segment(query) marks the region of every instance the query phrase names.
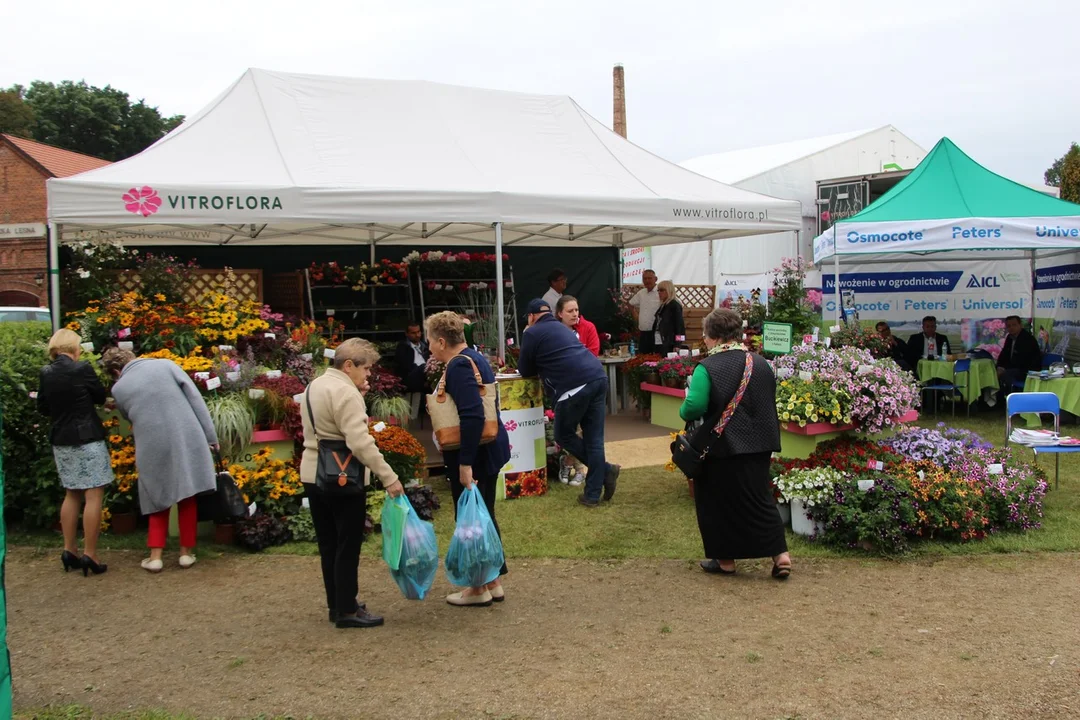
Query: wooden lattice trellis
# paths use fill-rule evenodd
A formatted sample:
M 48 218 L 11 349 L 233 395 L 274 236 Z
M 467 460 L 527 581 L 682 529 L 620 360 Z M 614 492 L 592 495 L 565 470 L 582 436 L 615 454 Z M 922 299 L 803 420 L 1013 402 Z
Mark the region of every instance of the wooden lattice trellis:
M 198 269 L 189 271 L 190 282 L 185 299 L 189 302 L 198 302 L 209 292 L 221 286 L 226 280 L 226 269 Z M 235 280 L 234 291 L 237 297 L 242 300 L 252 300 L 259 303 L 263 303 L 263 292 L 262 271 L 257 269 L 248 269 L 244 270 L 234 269 Z M 122 271 L 116 274 L 117 289 L 123 292 L 141 290 L 141 281 L 137 272 Z

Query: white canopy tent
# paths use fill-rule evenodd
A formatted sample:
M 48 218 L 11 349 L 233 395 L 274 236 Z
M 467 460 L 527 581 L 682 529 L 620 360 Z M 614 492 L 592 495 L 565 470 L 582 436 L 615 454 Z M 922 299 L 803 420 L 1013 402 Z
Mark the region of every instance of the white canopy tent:
M 801 204 L 724 186 L 651 154 L 609 130 L 569 98 L 467 88 L 417 81 L 392 81 L 291 74 L 251 69 L 205 108 L 142 153 L 101 169 L 47 182 L 52 302 L 58 308 L 57 244 L 67 239 L 118 236 L 131 245 L 232 244 L 407 244 L 494 245 L 498 255 L 504 246 L 522 243 L 562 246 L 639 246 L 718 239 L 798 229 Z

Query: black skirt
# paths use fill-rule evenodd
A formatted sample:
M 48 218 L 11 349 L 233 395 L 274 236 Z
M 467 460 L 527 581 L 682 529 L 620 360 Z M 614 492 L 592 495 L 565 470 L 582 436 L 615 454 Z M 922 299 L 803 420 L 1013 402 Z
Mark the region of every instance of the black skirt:
M 699 477 L 695 478 L 694 489 L 697 518 L 706 557 L 712 559 L 735 559 L 773 557 L 787 551 L 784 525 L 772 494 L 769 473 L 772 453 L 766 452 L 706 460 Z

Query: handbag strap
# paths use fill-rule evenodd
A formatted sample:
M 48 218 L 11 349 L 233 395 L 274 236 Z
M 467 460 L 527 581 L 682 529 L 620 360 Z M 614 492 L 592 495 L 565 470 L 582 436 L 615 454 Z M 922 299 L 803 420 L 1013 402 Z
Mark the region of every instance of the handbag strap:
M 713 444 L 722 434 L 726 426 L 738 407 L 744 395 L 752 375 L 753 367 L 753 358 L 751 352 L 746 352 L 744 371 L 739 385 L 734 396 L 727 405 L 713 430 L 714 436 L 701 454 L 702 459 L 709 453 Z
M 486 395 L 486 388 L 483 382 L 482 376 L 474 360 L 464 353 L 460 353 L 452 358 L 448 363 L 440 380 L 437 387 L 436 394 L 438 403 L 445 402 L 447 373 L 451 363 L 458 358 L 463 358 L 469 362 L 472 367 L 474 377 L 477 383 L 480 396 L 483 397 Z
M 311 407 L 310 394 L 311 385 L 309 384 L 305 390 L 305 402 L 310 423 L 317 442 L 319 441 L 316 425 L 312 409 Z

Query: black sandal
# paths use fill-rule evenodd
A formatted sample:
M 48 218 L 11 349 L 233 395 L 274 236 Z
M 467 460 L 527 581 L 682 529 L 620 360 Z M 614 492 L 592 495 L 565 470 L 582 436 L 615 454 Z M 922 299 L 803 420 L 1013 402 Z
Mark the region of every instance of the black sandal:
M 792 569 L 790 565 L 778 565 L 774 564 L 772 570 L 772 577 L 778 580 L 786 580 L 790 577 Z
M 731 575 L 736 574 L 736 569 L 726 570 L 722 568 L 718 560 L 713 559 L 709 559 L 700 562 L 699 565 L 705 572 L 714 574 Z

